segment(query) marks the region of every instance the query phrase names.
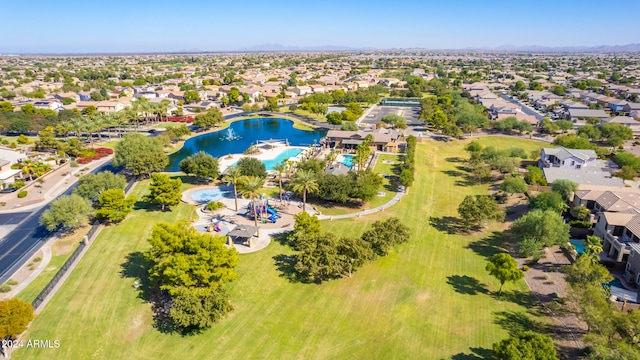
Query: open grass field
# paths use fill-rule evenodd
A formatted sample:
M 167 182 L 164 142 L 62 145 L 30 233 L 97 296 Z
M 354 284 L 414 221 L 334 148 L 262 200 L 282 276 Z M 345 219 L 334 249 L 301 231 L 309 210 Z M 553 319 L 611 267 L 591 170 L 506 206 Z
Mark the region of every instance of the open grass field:
M 30 303 L 31 303 L 45 287 L 54 276 L 69 257 L 78 246 L 84 235 L 88 233 L 90 226 L 86 225 L 72 233 L 59 238 L 52 247 L 52 257 L 44 270 L 16 296 L 19 298 Z M 34 266 L 39 265 L 35 262 Z
M 208 359 L 359 359 L 382 358 L 413 359 L 489 359 L 491 345 L 534 321 L 547 322 L 532 305 L 533 301 L 524 282 L 506 285 L 502 298 L 495 295 L 500 284 L 483 270 L 488 257 L 500 250 L 500 239 L 492 232 L 502 230 L 502 224 L 494 224 L 482 234 L 457 234 L 448 227 L 456 213 L 457 206 L 466 194 L 488 193 L 488 185 L 472 185 L 467 183 L 459 158 L 466 158 L 462 142 L 443 143 L 428 141 L 417 146 L 417 179 L 409 194 L 396 206 L 370 217 L 329 222 L 323 222 L 324 229 L 345 236 L 358 236 L 376 219 L 392 215 L 400 217 L 413 231 L 408 243 L 397 247 L 387 256 L 368 264 L 347 278 L 316 285 L 293 283 L 282 277 L 275 264 L 274 256 L 292 252 L 275 242 L 260 252 L 241 256 L 237 271 L 240 276 L 229 288 L 235 309 L 231 315 L 212 328 L 198 335 L 184 337 L 160 332 L 153 327 L 151 308 L 132 286 L 138 276 L 145 275 L 138 262 L 139 253 L 147 248 L 147 240 L 154 222 L 190 219 L 192 208 L 182 203 L 171 212 L 149 211 L 143 208 L 136 210 L 120 225 L 106 228 L 57 294 L 31 325 L 25 339 L 59 339 L 61 346 L 57 349 L 22 349 L 14 353 L 15 359 L 147 359 L 170 358 Z M 543 144 L 511 138 L 488 137 L 481 140 L 483 144 L 503 148 L 518 146 L 530 151 Z M 137 184 L 134 192 L 139 199 L 146 191 L 147 182 Z

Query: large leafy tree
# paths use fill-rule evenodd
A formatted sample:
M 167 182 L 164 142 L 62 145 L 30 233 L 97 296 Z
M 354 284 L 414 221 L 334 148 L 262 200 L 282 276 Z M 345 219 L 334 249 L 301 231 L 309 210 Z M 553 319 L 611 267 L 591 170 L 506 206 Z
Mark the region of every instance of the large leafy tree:
M 551 192 L 543 192 L 535 196 L 531 197 L 529 206 L 533 209 L 547 210 L 551 210 L 560 213 L 568 208 L 568 206 L 563 199 L 561 194 L 552 190 Z
M 70 230 L 74 230 L 86 224 L 89 215 L 92 211 L 90 204 L 80 196 L 74 194 L 67 196 L 63 196 L 53 201 L 48 209 L 44 211 L 40 218 L 40 224 L 46 227 L 50 232 L 61 226 Z
M 2 340 L 2 351 L 5 358 L 10 358 L 13 347 L 8 346 L 8 341 L 15 340 L 17 336 L 24 332 L 31 321 L 34 317 L 34 310 L 31 304 L 16 298 L 12 298 L 8 299 L 0 300 L 0 337 Z
M 179 169 L 187 174 L 193 174 L 199 178 L 209 178 L 216 179 L 219 175 L 219 166 L 218 159 L 202 151 L 200 151 L 182 160 L 179 164 Z
M 515 259 L 507 253 L 497 253 L 492 256 L 486 266 L 486 270 L 500 282 L 499 294 L 501 294 L 503 286 L 507 282 L 514 282 L 524 277 L 524 274 L 522 270 L 518 269 L 518 265 Z
M 307 193 L 311 192 L 312 193 L 318 191 L 318 184 L 315 175 L 312 171 L 308 170 L 298 170 L 294 176 L 291 181 L 291 187 L 294 192 L 298 193 L 302 193 L 303 197 L 303 211 L 306 211 L 306 201 Z
M 209 327 L 232 310 L 228 295 L 224 288 L 224 284 L 234 280 L 237 276 L 233 269 L 237 266 L 238 258 L 235 249 L 225 247 L 225 237 L 199 232 L 184 221 L 175 224 L 161 223 L 154 226 L 149 242 L 152 247 L 143 255 L 150 264 L 149 272 L 150 280 L 172 297 L 170 316 L 177 328 L 189 330 Z
M 162 210 L 163 212 L 166 206 L 173 206 L 179 204 L 181 197 L 181 190 L 182 182 L 180 178 L 172 179 L 166 174 L 155 173 L 152 176 L 148 194 L 143 197 L 144 201 L 161 204 Z
M 131 171 L 135 175 L 149 175 L 154 171 L 158 171 L 164 169 L 168 164 L 168 157 L 163 151 L 163 145 L 156 139 L 147 137 L 138 133 L 128 133 L 123 138 L 116 146 L 115 151 L 115 155 L 112 162 L 115 167 L 122 166 Z
M 505 216 L 504 210 L 502 209 L 492 197 L 485 195 L 467 195 L 460 204 L 458 208 L 458 212 L 468 228 L 477 227 L 484 221 L 490 220 L 503 221 Z
M 606 141 L 607 145 L 612 146 L 618 146 L 622 144 L 625 140 L 633 139 L 633 133 L 632 129 L 624 125 L 616 123 L 607 123 L 600 127 L 602 136 Z
M 578 190 L 578 184 L 569 180 L 565 179 L 558 179 L 553 182 L 552 189 L 555 192 L 559 193 L 565 202 L 570 202 L 572 194 Z
M 513 237 L 518 241 L 521 255 L 526 256 L 533 256 L 536 260 L 540 258 L 542 254 L 541 252 L 544 247 L 549 247 L 555 245 L 561 245 L 566 244 L 569 240 L 569 225 L 564 223 L 563 219 L 558 212 L 551 210 L 541 210 L 537 209 L 527 213 L 515 221 L 510 230 Z
M 237 167 L 239 168 L 240 172 L 243 176 L 253 176 L 265 179 L 267 174 L 265 165 L 259 160 L 255 158 L 251 157 L 244 157 L 237 162 Z
M 126 179 L 121 175 L 116 175 L 109 171 L 104 171 L 96 174 L 88 174 L 81 177 L 78 182 L 78 186 L 74 189 L 73 193 L 78 195 L 92 202 L 98 201 L 101 194 L 104 191 L 112 189 L 124 189 L 126 185 Z
M 220 124 L 224 121 L 224 117 L 221 111 L 217 108 L 210 108 L 206 113 L 197 115 L 194 120 L 194 125 L 204 128 L 215 126 Z
M 501 341 L 493 345 L 493 358 L 497 360 L 557 360 L 558 356 L 552 338 L 546 335 L 530 331 L 516 333 L 507 339 Z
M 126 197 L 124 191 L 121 189 L 109 189 L 111 190 L 106 190 L 100 195 L 99 202 L 99 206 L 96 212 L 96 217 L 106 219 L 111 222 L 118 222 L 123 220 L 131 212 L 136 201 L 135 195 L 130 195 Z
M 368 243 L 376 254 L 384 257 L 392 246 L 406 242 L 409 238 L 411 234 L 409 228 L 405 225 L 396 217 L 391 217 L 384 220 L 379 220 L 373 223 L 371 229 L 362 234 L 362 240 Z
M 522 178 L 518 176 L 519 177 L 510 177 L 506 178 L 500 186 L 501 190 L 512 195 L 517 193 L 522 194 L 527 191 L 527 184 Z
M 338 248 L 341 240 L 334 233 L 317 233 L 315 234 L 306 234 L 298 239 L 297 243 L 297 247 L 300 251 L 296 258 L 295 268 L 304 280 L 318 283 L 331 278 L 341 277 L 345 271 L 346 259 L 344 255 L 339 253 Z

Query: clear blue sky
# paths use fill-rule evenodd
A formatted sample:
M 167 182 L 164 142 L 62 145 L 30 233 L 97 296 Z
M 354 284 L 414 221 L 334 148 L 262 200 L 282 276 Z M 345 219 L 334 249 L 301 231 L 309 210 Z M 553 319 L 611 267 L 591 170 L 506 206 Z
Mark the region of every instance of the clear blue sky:
M 581 1 L 571 0 L 441 0 L 437 1 L 375 0 L 303 0 L 293 1 L 271 0 L 209 0 L 197 1 L 135 0 L 85 1 L 69 0 L 54 2 L 42 0 L 0 0 L 1 17 L 0 32 L 4 35 L 0 41 L 0 53 L 103 52 L 130 52 L 175 51 L 195 48 L 207 51 L 229 51 L 269 43 L 304 47 L 330 45 L 357 47 L 390 48 L 420 47 L 438 49 L 509 45 L 573 46 L 618 45 L 640 42 L 640 23 L 631 14 L 640 14 L 640 0 Z

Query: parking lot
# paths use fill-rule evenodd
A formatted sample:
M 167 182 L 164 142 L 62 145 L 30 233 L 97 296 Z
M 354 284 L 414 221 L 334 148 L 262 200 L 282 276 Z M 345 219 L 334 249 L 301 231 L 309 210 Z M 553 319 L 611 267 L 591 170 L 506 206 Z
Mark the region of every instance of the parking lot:
M 395 114 L 399 115 L 403 117 L 407 120 L 407 125 L 417 125 L 423 123 L 418 119 L 420 111 L 420 108 L 403 107 L 385 106 L 381 106 L 377 105 L 361 122 L 363 124 L 373 125 L 376 123 L 381 122 L 383 117 L 390 114 Z

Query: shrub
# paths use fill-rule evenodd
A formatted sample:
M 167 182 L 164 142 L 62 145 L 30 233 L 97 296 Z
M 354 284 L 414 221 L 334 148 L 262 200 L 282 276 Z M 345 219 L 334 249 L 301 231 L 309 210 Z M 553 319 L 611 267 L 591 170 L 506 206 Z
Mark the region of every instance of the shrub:
M 523 265 L 521 269 L 521 270 L 525 272 L 529 270 L 531 268 L 527 265 Z
M 7 284 L 11 286 L 17 285 L 18 283 L 18 282 L 12 279 L 11 279 L 7 281 Z
M 6 293 L 10 291 L 11 291 L 11 286 L 7 284 L 4 284 L 0 286 L 0 293 Z
M 213 202 L 209 202 L 205 207 L 206 209 L 210 211 L 214 211 L 224 207 L 224 204 L 218 201 L 211 201 Z
M 591 227 L 591 223 L 589 221 L 583 220 L 584 221 L 579 220 L 576 220 L 569 222 L 570 227 L 577 228 L 587 228 L 587 229 Z
M 75 159 L 71 159 L 70 166 L 70 167 L 74 167 L 74 168 L 79 166 L 76 160 Z
M 34 264 L 36 262 L 42 261 L 41 260 L 41 258 L 39 257 L 37 257 L 33 259 Z
M 26 185 L 26 181 L 23 179 L 19 179 L 14 181 L 13 186 L 14 188 L 19 189 L 25 186 Z
M 28 192 L 25 190 L 18 192 L 17 197 L 19 198 L 23 198 L 27 196 Z

